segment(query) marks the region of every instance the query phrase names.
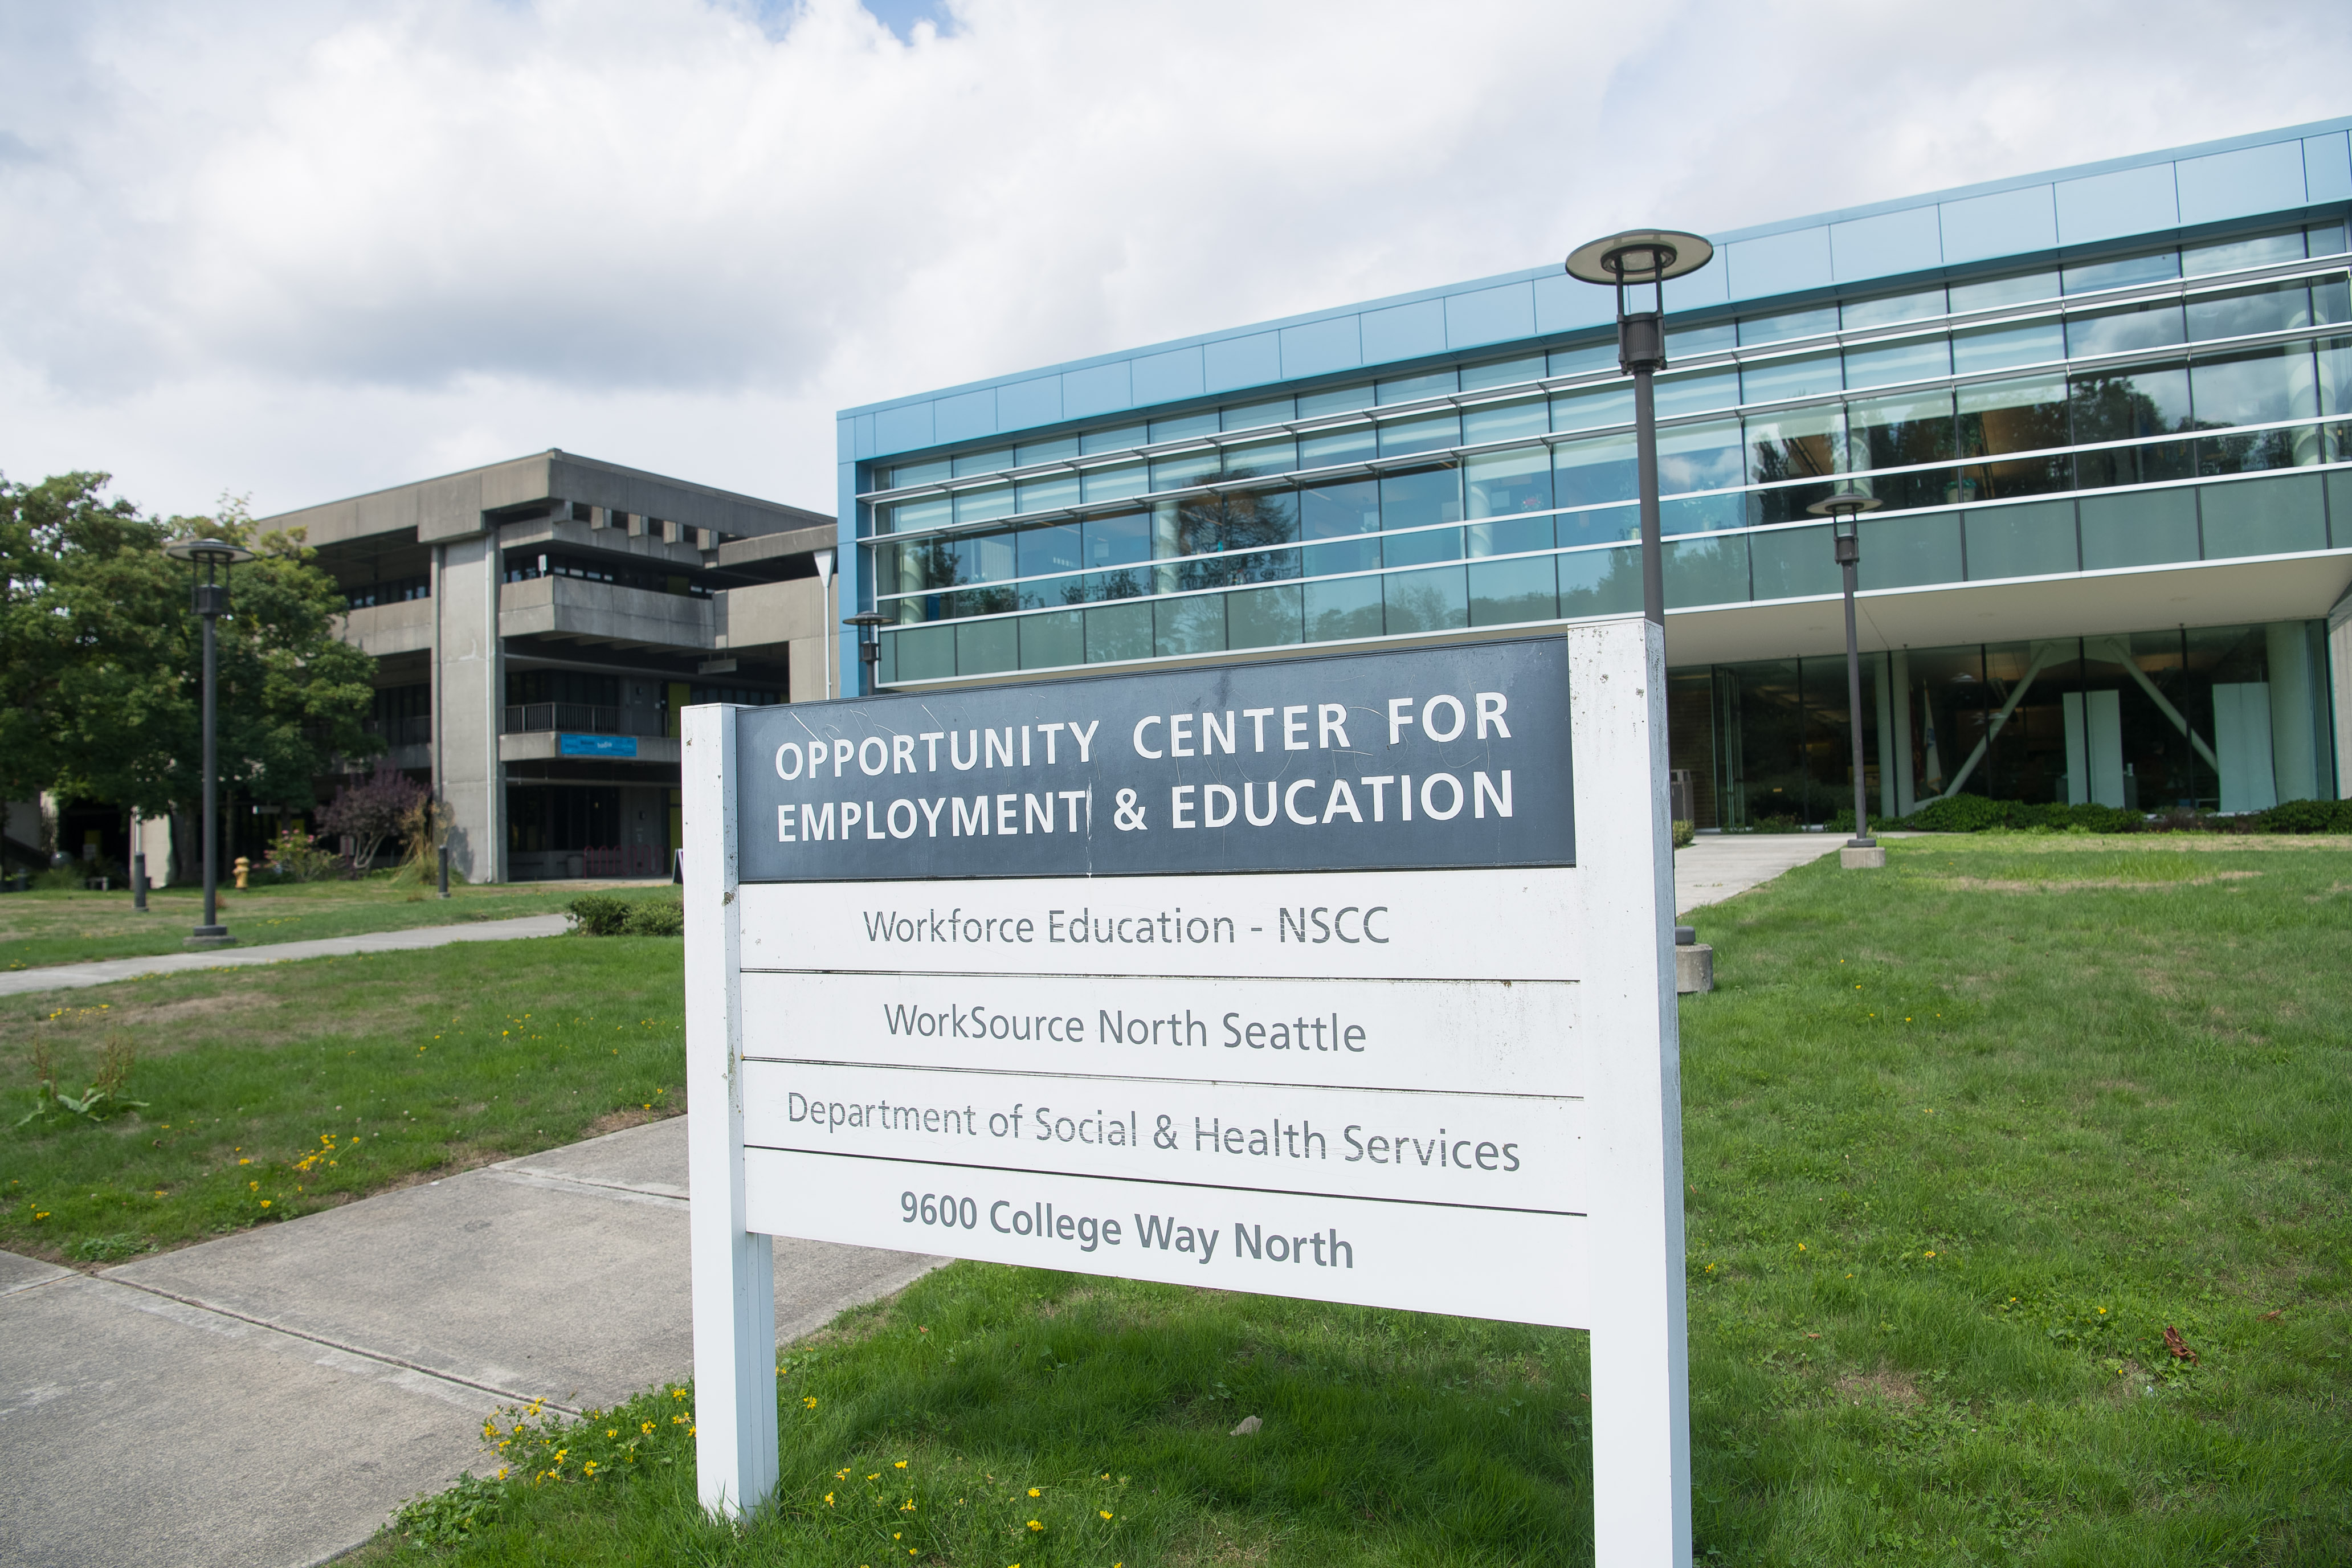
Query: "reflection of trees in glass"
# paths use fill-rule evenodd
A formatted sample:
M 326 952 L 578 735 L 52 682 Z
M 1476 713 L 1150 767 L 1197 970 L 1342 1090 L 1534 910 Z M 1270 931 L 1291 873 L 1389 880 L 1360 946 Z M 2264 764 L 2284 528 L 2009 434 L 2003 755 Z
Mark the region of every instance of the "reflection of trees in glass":
M 2191 419 L 2165 406 L 2167 400 L 2184 412 L 2187 405 L 2187 371 L 2175 370 L 2077 376 L 2069 383 L 2069 403 L 2074 439 L 2079 443 L 2140 439 L 2193 429 Z M 2189 477 L 2191 443 L 2181 440 L 2077 455 L 2077 484 L 2083 488 L 2099 488 Z
M 2063 447 L 2069 444 L 2068 411 L 2063 390 L 2053 382 L 2036 381 L 2020 386 L 2011 383 L 1973 389 L 1975 406 L 1963 406 L 1958 420 L 1961 457 L 1974 458 Z M 1953 499 L 1992 499 L 2046 493 L 2065 489 L 2071 478 L 2069 460 L 2059 457 L 2038 457 L 1972 465 L 1963 471 L 1963 485 L 1967 493 Z
M 1790 433 L 1769 424 L 1756 427 L 1750 442 L 1752 482 L 1768 485 L 1780 481 L 1832 475 L 1839 470 L 1837 442 L 1833 432 Z M 1804 519 L 1807 507 L 1829 495 L 1832 487 L 1824 483 L 1764 490 L 1752 497 L 1752 521 L 1776 523 Z
M 1298 533 L 1297 512 L 1289 491 L 1221 494 L 1196 498 L 1179 506 L 1174 543 L 1179 555 L 1213 557 L 1184 562 L 1178 572 L 1180 588 L 1187 590 L 1284 580 L 1298 575 L 1297 552 L 1263 548 L 1296 542 Z M 1242 551 L 1260 552 L 1223 560 L 1214 557 Z
M 1950 462 L 1957 455 L 1951 400 L 1948 395 L 1940 397 L 1882 401 L 1851 405 L 1852 439 L 1856 468 L 1869 470 Z M 1875 476 L 1868 482 L 1872 491 L 1885 507 L 1896 509 L 1942 504 L 1954 498 L 1955 477 L 1948 471 Z

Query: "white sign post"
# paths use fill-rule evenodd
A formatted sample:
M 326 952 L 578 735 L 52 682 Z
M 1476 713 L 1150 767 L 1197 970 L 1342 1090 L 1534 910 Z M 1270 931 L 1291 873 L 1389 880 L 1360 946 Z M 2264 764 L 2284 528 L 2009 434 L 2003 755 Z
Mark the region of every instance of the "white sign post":
M 1624 618 L 1524 640 L 769 709 L 686 711 L 687 998 L 699 1488 L 706 1508 L 732 1514 L 772 1492 L 777 1474 L 772 1235 L 1284 1295 L 1590 1329 L 1597 1554 L 1602 1568 L 1688 1564 L 1690 1550 L 1682 1176 L 1662 637 L 1647 621 Z

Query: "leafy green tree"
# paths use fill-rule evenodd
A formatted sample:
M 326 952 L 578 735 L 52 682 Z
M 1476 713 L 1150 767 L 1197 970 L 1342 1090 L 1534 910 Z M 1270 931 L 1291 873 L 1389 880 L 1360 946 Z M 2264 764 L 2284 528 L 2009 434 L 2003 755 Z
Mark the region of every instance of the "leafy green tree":
M 103 499 L 104 473 L 67 473 L 27 487 L 0 482 L 0 794 L 17 799 L 41 790 L 105 801 L 146 816 L 194 812 L 201 803 L 201 626 L 191 606 L 191 568 L 162 553 L 169 539 L 208 533 L 257 551 L 257 559 L 234 571 L 231 613 L 219 621 L 218 743 L 223 790 L 249 801 L 308 809 L 315 779 L 379 748 L 362 726 L 372 703 L 371 659 L 335 635 L 344 601 L 298 531 L 260 533 L 240 501 L 226 501 L 216 517 L 143 518 L 128 500 Z

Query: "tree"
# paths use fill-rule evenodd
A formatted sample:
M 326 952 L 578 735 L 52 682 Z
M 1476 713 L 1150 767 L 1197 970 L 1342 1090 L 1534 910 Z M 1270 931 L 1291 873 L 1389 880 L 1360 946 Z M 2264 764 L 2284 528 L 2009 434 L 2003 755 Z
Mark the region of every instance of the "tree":
M 373 776 L 343 784 L 317 818 L 321 831 L 349 837 L 354 840 L 352 866 L 365 871 L 385 837 L 414 832 L 415 809 L 426 797 L 426 790 L 394 767 L 388 759 L 379 759 Z
M 380 748 L 362 726 L 372 706 L 371 659 L 337 637 L 333 623 L 344 602 L 297 531 L 260 533 L 240 501 L 227 500 L 215 517 L 145 518 L 128 501 L 101 499 L 108 475 L 73 472 L 28 486 L 0 485 L 0 794 L 20 799 L 41 789 L 106 801 L 148 816 L 195 809 L 201 799 L 200 626 L 191 608 L 190 568 L 162 553 L 169 539 L 206 532 L 257 551 L 257 559 L 234 572 L 232 612 L 218 622 L 218 741 L 223 788 L 251 800 L 304 811 L 314 802 L 313 780 Z

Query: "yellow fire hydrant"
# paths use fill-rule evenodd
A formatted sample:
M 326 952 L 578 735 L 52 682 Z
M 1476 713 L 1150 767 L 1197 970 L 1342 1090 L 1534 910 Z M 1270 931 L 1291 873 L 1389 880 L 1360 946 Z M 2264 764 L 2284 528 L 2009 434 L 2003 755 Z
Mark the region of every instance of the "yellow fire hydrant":
M 241 856 L 234 861 L 235 885 L 237 889 L 244 890 L 247 889 L 251 863 L 249 858 Z

